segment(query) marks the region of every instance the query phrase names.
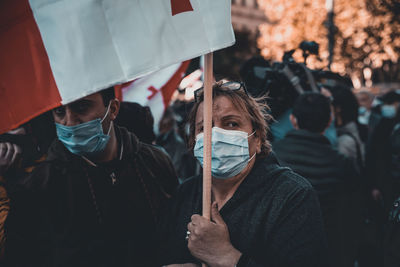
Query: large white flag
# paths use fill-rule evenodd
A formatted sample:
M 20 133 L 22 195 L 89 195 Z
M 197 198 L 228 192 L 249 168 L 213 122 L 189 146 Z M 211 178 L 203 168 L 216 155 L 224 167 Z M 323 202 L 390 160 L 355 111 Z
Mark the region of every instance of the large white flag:
M 0 107 L 0 132 L 7 130 L 37 115 L 58 105 L 68 103 L 87 95 L 116 84 L 130 81 L 168 66 L 213 51 L 232 45 L 234 40 L 230 14 L 230 0 L 28 0 L 2 0 L 0 4 L 0 60 L 1 64 L 0 81 L 2 97 Z

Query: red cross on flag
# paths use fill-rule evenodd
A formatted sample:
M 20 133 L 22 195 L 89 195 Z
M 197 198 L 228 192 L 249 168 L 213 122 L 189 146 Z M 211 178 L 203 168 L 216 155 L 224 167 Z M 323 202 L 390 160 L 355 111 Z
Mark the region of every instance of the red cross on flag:
M 100 1 L 86 0 L 1 0 L 0 5 L 0 133 L 7 131 L 50 109 L 62 104 L 66 104 L 113 85 L 128 82 L 174 64 L 232 45 L 234 40 L 230 14 L 230 0 L 104 0 Z

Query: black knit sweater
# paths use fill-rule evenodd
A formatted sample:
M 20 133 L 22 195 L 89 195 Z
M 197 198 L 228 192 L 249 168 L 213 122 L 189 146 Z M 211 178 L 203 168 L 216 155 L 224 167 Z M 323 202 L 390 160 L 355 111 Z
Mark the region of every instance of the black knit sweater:
M 318 201 L 315 193 L 310 184 L 303 178 L 288 169 L 279 166 L 274 156 L 271 153 L 268 157 L 258 160 L 250 173 L 240 185 L 232 197 L 221 209 L 220 213 L 228 227 L 231 241 L 234 247 L 243 253 L 238 266 L 267 266 L 271 267 L 326 266 L 323 262 L 326 249 L 326 244 Z M 188 180 L 179 187 L 176 196 L 172 200 L 163 226 L 162 237 L 165 242 L 162 251 L 163 264 L 198 262 L 191 255 L 187 247 L 185 236 L 191 215 L 196 214 L 201 214 L 202 198 L 202 176 L 197 176 Z

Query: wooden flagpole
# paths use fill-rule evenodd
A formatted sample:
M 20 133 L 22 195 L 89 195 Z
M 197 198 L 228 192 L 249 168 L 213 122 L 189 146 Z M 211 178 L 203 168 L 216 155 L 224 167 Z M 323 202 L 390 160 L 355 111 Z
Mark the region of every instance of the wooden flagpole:
M 204 74 L 204 93 L 203 126 L 204 135 L 203 166 L 203 201 L 202 205 L 203 217 L 210 219 L 211 215 L 211 151 L 212 123 L 212 106 L 213 98 L 212 100 L 213 70 L 213 53 L 209 53 L 205 55 Z M 203 262 L 202 267 L 207 267 Z
M 212 123 L 212 96 L 213 74 L 213 53 L 209 53 L 205 55 L 204 74 L 204 106 L 203 113 L 204 111 L 203 120 L 204 141 L 203 162 L 203 207 L 202 205 L 203 216 L 208 219 L 210 219 L 211 211 L 211 145 Z

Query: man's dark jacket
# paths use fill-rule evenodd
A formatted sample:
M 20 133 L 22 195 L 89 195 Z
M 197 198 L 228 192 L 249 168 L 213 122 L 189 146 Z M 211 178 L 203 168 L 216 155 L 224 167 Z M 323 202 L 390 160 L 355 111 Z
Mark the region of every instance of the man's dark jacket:
M 333 266 L 343 266 L 343 262 L 352 261 L 355 254 L 355 245 L 353 244 L 350 248 L 346 248 L 342 243 L 348 243 L 357 238 L 352 235 L 356 232 L 351 230 L 357 227 L 356 226 L 360 219 L 358 204 L 359 202 L 358 194 L 354 193 L 359 183 L 359 172 L 355 161 L 347 158 L 332 147 L 328 139 L 321 134 L 315 133 L 305 130 L 293 130 L 286 135 L 285 138 L 273 144 L 273 149 L 283 166 L 289 167 L 304 177 L 312 184 L 318 195 L 320 203 L 326 231 L 328 238 L 328 243 L 332 257 L 331 261 L 338 260 Z M 357 196 L 356 201 L 353 199 Z
M 96 167 L 89 164 L 80 157 L 72 154 L 57 139 L 50 148 L 47 160 L 34 171 L 31 177 L 22 184 L 20 188 L 11 194 L 11 209 L 6 225 L 7 236 L 6 251 L 6 266 L 154 266 L 154 246 L 159 241 L 155 232 L 159 210 L 177 185 L 177 179 L 172 165 L 168 157 L 153 146 L 142 143 L 124 128 L 116 128 L 118 143 L 122 150 L 122 157 Z

